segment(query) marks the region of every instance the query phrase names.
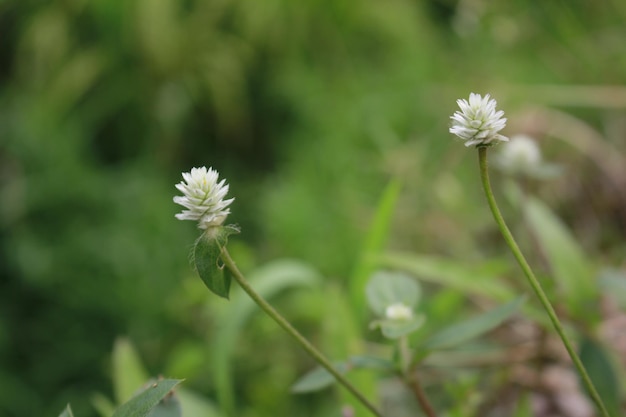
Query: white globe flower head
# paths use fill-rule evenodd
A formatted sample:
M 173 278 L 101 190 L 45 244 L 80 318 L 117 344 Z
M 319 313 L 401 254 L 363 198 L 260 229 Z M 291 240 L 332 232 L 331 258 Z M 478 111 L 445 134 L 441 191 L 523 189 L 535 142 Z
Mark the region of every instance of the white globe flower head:
M 511 137 L 510 141 L 507 145 L 500 148 L 495 161 L 497 165 L 501 170 L 515 174 L 521 174 L 532 173 L 540 165 L 542 157 L 540 149 L 536 141 L 531 137 L 524 135 L 516 135 Z
M 396 321 L 405 320 L 410 320 L 413 316 L 413 312 L 411 308 L 401 302 L 397 302 L 388 306 L 385 311 L 385 315 L 387 319 Z
M 496 111 L 497 102 L 488 94 L 483 97 L 479 94 L 471 93 L 468 101 L 462 98 L 456 101 L 461 110 L 454 113 L 451 117 L 452 121 L 452 125 L 448 131 L 465 141 L 465 146 L 468 147 L 473 145 L 480 146 L 485 146 L 504 141 L 508 141 L 508 138 L 498 133 L 501 130 L 505 127 L 507 119 L 502 117 L 505 113 L 502 111 Z
M 172 199 L 175 203 L 181 205 L 187 209 L 175 215 L 178 220 L 190 220 L 197 221 L 200 229 L 208 229 L 211 227 L 222 225 L 230 211 L 228 207 L 234 200 L 234 198 L 225 200 L 224 198 L 228 192 L 229 188 L 224 179 L 218 183 L 219 173 L 211 168 L 201 167 L 197 168 L 192 168 L 190 172 L 182 174 L 184 181 L 176 184 L 176 188 L 184 194 L 183 196 L 176 196 Z

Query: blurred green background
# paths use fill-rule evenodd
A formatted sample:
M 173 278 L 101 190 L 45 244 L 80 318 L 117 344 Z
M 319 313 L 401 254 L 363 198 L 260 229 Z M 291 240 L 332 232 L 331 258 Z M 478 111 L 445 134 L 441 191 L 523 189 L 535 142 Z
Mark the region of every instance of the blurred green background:
M 447 256 L 470 262 L 496 256 L 510 261 L 492 224 L 480 188 L 474 152 L 452 139 L 448 131 L 449 116 L 456 110 L 455 100 L 473 93 L 491 93 L 510 119 L 504 134 L 528 133 L 539 139 L 546 158 L 563 166 L 567 175 L 530 187 L 564 220 L 595 263 L 626 268 L 626 165 L 626 4 L 622 1 L 529 1 L 433 0 L 427 1 L 287 0 L 4 0 L 0 4 L 0 416 L 54 416 L 70 401 L 77 416 L 95 416 L 90 400 L 95 392 L 111 395 L 111 350 L 118 335 L 131 339 L 151 373 L 188 379 L 185 384 L 215 401 L 211 340 L 226 302 L 212 297 L 193 273 L 187 256 L 198 233 L 193 223 L 175 221 L 174 186 L 192 166 L 213 166 L 231 185 L 230 196 L 236 197 L 229 220 L 242 226 L 242 234 L 231 239 L 232 252 L 245 272 L 274 258 L 295 258 L 314 266 L 325 283 L 315 291 L 295 290 L 274 300 L 314 342 L 325 323 L 324 292 L 345 288 L 356 265 L 378 201 L 392 178 L 403 184 L 386 247 L 412 252 Z M 328 393 L 293 397 L 286 388 L 313 364 L 274 324 L 258 314 L 238 337 L 233 372 L 237 416 L 310 415 L 329 406 Z

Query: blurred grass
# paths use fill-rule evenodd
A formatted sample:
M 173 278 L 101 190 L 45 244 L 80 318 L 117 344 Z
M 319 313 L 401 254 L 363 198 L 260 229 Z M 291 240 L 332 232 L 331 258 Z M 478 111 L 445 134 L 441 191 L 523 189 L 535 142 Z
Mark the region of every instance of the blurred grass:
M 388 240 L 391 248 L 474 261 L 503 255 L 479 189 L 474 155 L 450 139 L 446 128 L 456 100 L 472 91 L 493 93 L 512 120 L 506 134 L 522 132 L 537 134 L 547 155 L 567 167 L 566 178 L 535 186 L 535 192 L 559 211 L 592 259 L 617 266 L 626 258 L 626 198 L 619 170 L 599 170 L 597 160 L 558 141 L 560 135 L 533 119 L 519 117 L 529 105 L 552 106 L 569 113 L 623 156 L 626 148 L 625 101 L 616 100 L 621 90 L 601 86 L 621 86 L 626 78 L 625 28 L 626 8 L 620 1 L 550 3 L 398 0 L 366 3 L 354 0 L 284 1 L 65 0 L 51 2 L 4 0 L 0 9 L 0 287 L 0 415 L 50 415 L 71 402 L 76 415 L 93 415 L 88 400 L 93 391 L 110 392 L 109 355 L 115 337 L 124 333 L 136 343 L 152 373 L 158 374 L 171 355 L 183 346 L 202 346 L 216 324 L 199 306 L 211 297 L 189 281 L 192 274 L 186 258 L 196 234 L 193 225 L 176 222 L 172 200 L 181 172 L 198 165 L 214 166 L 231 184 L 231 194 L 236 197 L 231 220 L 240 224 L 244 233 L 237 238 L 249 270 L 274 257 L 295 257 L 316 266 L 334 288 L 346 288 L 385 185 L 393 178 L 403 184 Z M 235 370 L 237 402 L 242 410 L 268 396 L 256 415 L 307 410 L 308 402 L 324 403 L 322 397 L 290 397 L 283 392 L 292 380 L 264 386 L 263 370 L 276 364 L 269 354 Z M 325 312 L 308 313 L 299 305 L 287 305 L 287 309 L 315 337 Z M 248 337 L 263 345 L 279 344 L 281 353 L 290 348 L 282 338 L 277 343 L 273 328 L 255 322 Z M 210 361 L 206 357 L 188 383 L 212 397 Z M 237 355 L 245 359 L 252 349 L 242 344 Z

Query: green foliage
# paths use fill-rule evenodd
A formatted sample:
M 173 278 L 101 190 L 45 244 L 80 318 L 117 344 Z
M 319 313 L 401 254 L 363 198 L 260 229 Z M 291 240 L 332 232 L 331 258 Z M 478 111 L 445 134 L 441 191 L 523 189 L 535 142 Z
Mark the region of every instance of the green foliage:
M 594 385 L 599 392 L 610 414 L 615 416 L 620 415 L 622 400 L 624 395 L 623 390 L 617 370 L 620 369 L 613 362 L 605 348 L 597 342 L 585 336 L 580 344 L 579 352 L 581 360 L 584 364 Z
M 60 413 L 59 417 L 73 417 L 73 414 L 70 405 L 68 404 L 61 414 Z
M 394 356 L 388 340 L 367 328 L 365 285 L 375 270 L 386 268 L 408 272 L 423 285 L 417 312 L 428 319 L 410 338 L 413 346 L 448 323 L 476 314 L 475 305 L 499 305 L 525 291 L 507 252 L 494 230 L 478 186 L 475 158 L 448 138 L 447 125 L 456 99 L 472 91 L 496 94 L 511 123 L 504 134 L 535 131 L 547 158 L 564 166 L 564 177 L 527 186 L 545 207 L 530 212 L 533 235 L 526 247 L 537 249 L 532 264 L 543 265 L 570 331 L 594 333 L 603 325 L 600 292 L 624 309 L 623 273 L 624 241 L 622 182 L 623 142 L 621 89 L 626 68 L 622 45 L 626 7 L 621 3 L 450 2 L 265 1 L 77 0 L 46 2 L 8 0 L 0 3 L 0 321 L 0 416 L 56 415 L 69 401 L 78 416 L 107 415 L 144 382 L 133 365 L 140 353 L 145 377 L 169 371 L 187 381 L 177 392 L 185 416 L 186 396 L 200 405 L 189 415 L 218 415 L 213 400 L 239 416 L 292 415 L 338 415 L 340 404 L 354 405 L 343 390 L 334 395 L 287 396 L 284 388 L 314 365 L 254 313 L 257 308 L 238 300 L 234 287 L 229 305 L 206 292 L 187 261 L 197 230 L 174 219 L 173 186 L 181 172 L 198 165 L 214 166 L 229 181 L 235 201 L 230 220 L 243 226 L 236 261 L 249 272 L 271 259 L 289 257 L 315 266 L 315 278 L 281 278 L 265 292 L 335 359 L 358 355 Z M 496 371 L 471 374 L 463 393 L 494 391 L 508 380 L 506 365 Z M 445 387 L 467 370 L 434 368 L 430 384 L 442 411 L 451 403 Z M 375 371 L 348 373 L 371 399 L 390 391 Z M 135 359 L 109 358 L 111 346 L 120 334 L 137 344 Z M 530 299 L 522 310 L 524 320 L 542 320 Z M 291 299 L 273 298 L 287 288 L 302 288 Z M 604 267 L 614 268 L 614 278 L 595 279 Z M 523 215 L 506 219 L 523 229 Z M 535 117 L 526 117 L 525 104 L 532 104 Z M 610 92 L 596 86 L 598 79 L 611 86 Z M 416 415 L 409 400 L 402 409 Z
M 420 347 L 429 350 L 437 350 L 446 349 L 457 346 L 472 339 L 484 334 L 500 325 L 515 313 L 525 299 L 523 295 L 508 303 L 473 318 L 456 323 L 442 329 L 424 341 Z
M 174 406 L 173 412 L 169 405 L 164 406 L 165 408 L 161 410 L 156 410 L 155 407 L 162 401 L 169 404 L 174 403 L 173 398 L 167 398 L 168 395 L 172 395 L 172 389 L 182 381 L 178 380 L 166 380 L 160 380 L 150 384 L 146 387 L 138 394 L 118 408 L 113 415 L 113 417 L 143 417 L 147 416 L 160 417 L 180 417 L 180 412 L 178 407 Z
M 595 274 L 584 253 L 574 238 L 560 220 L 542 203 L 535 199 L 529 199 L 526 204 L 526 214 L 529 226 L 536 237 L 540 248 L 548 260 L 551 275 L 556 282 L 561 297 L 567 305 L 571 313 L 579 318 L 592 323 L 599 317 L 593 313 L 593 306 L 597 305 L 599 292 L 598 287 L 594 282 Z
M 219 227 L 212 228 L 203 233 L 197 240 L 194 246 L 193 253 L 194 266 L 200 277 L 210 291 L 219 296 L 228 299 L 230 287 L 231 279 L 229 271 L 225 269 L 221 263 L 220 257 L 223 249 L 226 246 L 229 234 L 238 233 L 239 229 L 233 226 Z

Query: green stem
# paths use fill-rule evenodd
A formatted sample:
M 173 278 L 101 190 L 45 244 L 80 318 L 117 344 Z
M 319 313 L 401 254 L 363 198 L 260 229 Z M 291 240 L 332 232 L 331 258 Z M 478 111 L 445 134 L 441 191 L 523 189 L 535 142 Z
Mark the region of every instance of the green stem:
M 300 344 L 302 348 L 306 351 L 323 367 L 330 373 L 368 409 L 377 417 L 384 417 L 379 410 L 371 403 L 334 367 L 326 357 L 305 338 L 277 311 L 263 298 L 254 290 L 237 267 L 226 248 L 223 247 L 221 254 L 222 259 L 234 278 L 245 292 L 249 295 L 258 306 L 289 334 Z
M 398 343 L 398 353 L 400 360 L 400 373 L 407 385 L 413 392 L 422 410 L 427 417 L 437 417 L 437 416 L 422 387 L 418 378 L 416 366 L 411 369 L 411 361 L 412 353 L 409 346 L 408 336 L 404 335 L 399 338 Z
M 506 242 L 527 278 L 529 283 L 537 296 L 548 315 L 556 331 L 560 337 L 581 378 L 591 397 L 603 417 L 611 417 L 579 357 L 575 351 L 555 311 L 545 293 L 542 287 L 522 253 L 501 214 L 494 197 L 491 187 L 488 173 L 487 154 L 487 146 L 478 146 L 480 172 L 483 188 L 490 208 L 497 224 Z
M 427 417 L 438 417 L 432 406 L 428 400 L 417 376 L 415 370 L 412 375 L 407 375 L 405 378 L 407 383 L 415 395 L 422 410 Z

